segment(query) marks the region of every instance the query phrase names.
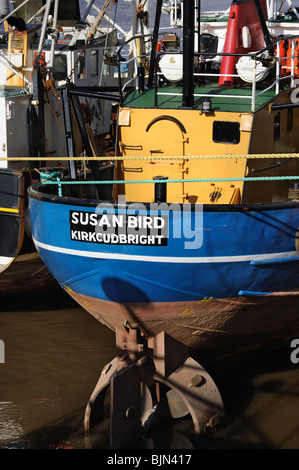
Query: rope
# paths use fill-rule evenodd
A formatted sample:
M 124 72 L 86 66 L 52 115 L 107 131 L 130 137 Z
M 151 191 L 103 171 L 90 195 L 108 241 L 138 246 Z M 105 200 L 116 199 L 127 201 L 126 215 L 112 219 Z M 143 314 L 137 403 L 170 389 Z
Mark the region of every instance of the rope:
M 276 181 L 295 180 L 299 180 L 299 175 L 297 176 L 290 176 L 268 177 L 254 177 L 246 178 L 242 177 L 238 178 L 212 178 L 190 179 L 162 180 L 159 180 L 159 183 L 192 183 L 215 182 L 232 182 L 243 181 L 247 182 L 268 181 Z M 64 184 L 66 185 L 73 184 L 152 184 L 158 182 L 155 180 L 127 180 L 102 180 L 100 181 L 62 181 L 58 184 Z M 44 184 L 53 184 L 47 182 Z M 59 183 L 54 183 L 55 184 Z
M 105 56 L 105 55 L 107 48 L 108 40 L 109 28 L 111 19 L 112 3 L 111 1 L 110 5 L 109 14 L 107 25 L 107 31 L 105 41 L 105 43 L 103 55 Z M 99 86 L 101 86 L 102 82 L 104 68 L 105 62 L 104 64 L 104 60 L 102 60 L 101 73 L 99 82 Z
M 283 159 L 290 158 L 299 159 L 299 153 L 282 153 L 280 154 L 260 154 L 238 155 L 210 155 L 188 156 L 141 156 L 132 157 L 130 156 L 115 156 L 111 157 L 107 156 L 85 157 L 90 161 L 118 161 L 127 160 L 131 161 L 146 160 L 152 161 L 157 160 L 191 160 L 214 159 Z M 57 160 L 62 161 L 76 161 L 80 160 L 80 157 L 61 157 L 55 156 L 53 157 L 43 157 L 42 160 L 45 161 L 53 161 Z M 0 157 L 0 161 L 36 161 L 36 157 Z
M 62 116 L 63 114 L 63 108 L 56 89 L 55 86 L 52 74 L 50 70 L 46 69 L 44 64 L 39 64 L 40 71 L 42 78 L 43 84 L 45 88 L 47 95 L 48 99 L 47 103 L 50 107 L 51 111 L 58 123 L 64 133 L 65 133 L 65 129 L 54 110 L 51 103 L 50 98 L 50 93 L 54 94 L 57 101 L 61 110 Z

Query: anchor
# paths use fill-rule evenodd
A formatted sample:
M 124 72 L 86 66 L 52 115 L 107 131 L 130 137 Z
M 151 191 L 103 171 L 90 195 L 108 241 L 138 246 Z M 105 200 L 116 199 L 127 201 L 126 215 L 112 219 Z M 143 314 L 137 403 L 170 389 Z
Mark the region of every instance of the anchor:
M 224 409 L 222 399 L 215 382 L 203 367 L 189 355 L 187 347 L 164 332 L 148 339 L 141 335 L 139 328 L 132 328 L 128 322 L 124 330 L 116 330 L 116 357 L 108 364 L 104 368 L 86 407 L 84 422 L 86 436 L 90 436 L 91 428 L 103 418 L 104 408 L 104 398 L 110 385 L 110 449 L 117 449 L 133 448 L 134 444 L 141 439 L 143 431 L 151 428 L 160 423 L 166 418 L 181 418 L 190 414 L 193 422 L 195 438 L 216 426 L 224 416 Z

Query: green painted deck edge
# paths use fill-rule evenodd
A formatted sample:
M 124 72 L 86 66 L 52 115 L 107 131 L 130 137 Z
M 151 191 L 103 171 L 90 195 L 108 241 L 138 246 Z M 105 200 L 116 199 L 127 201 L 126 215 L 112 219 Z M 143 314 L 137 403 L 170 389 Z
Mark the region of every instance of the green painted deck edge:
M 267 21 L 270 23 L 285 23 L 292 24 L 294 23 L 297 27 L 298 21 L 299 20 L 295 17 L 291 15 L 278 15 L 276 18 L 272 17 Z
M 228 21 L 228 15 L 222 17 L 212 16 L 201 16 L 200 20 L 202 24 L 203 23 L 205 22 L 214 23 L 227 23 Z
M 243 96 L 251 97 L 251 88 L 226 88 L 215 85 L 209 85 L 202 87 L 194 88 L 194 94 L 217 95 L 217 97 L 211 97 L 211 105 L 213 111 L 228 112 L 251 112 L 251 99 L 241 97 Z M 123 107 L 140 108 L 155 108 L 155 89 L 145 90 L 145 93 L 140 93 L 136 90 L 128 94 L 124 100 Z M 182 96 L 158 95 L 158 109 L 179 109 L 182 105 Z M 256 98 L 255 111 L 256 111 L 272 101 L 276 96 L 274 91 L 267 91 Z M 158 89 L 158 93 L 182 94 L 182 87 L 163 87 Z M 194 99 L 195 103 L 194 110 L 201 110 L 203 98 L 195 96 Z M 229 96 L 230 94 L 233 98 Z

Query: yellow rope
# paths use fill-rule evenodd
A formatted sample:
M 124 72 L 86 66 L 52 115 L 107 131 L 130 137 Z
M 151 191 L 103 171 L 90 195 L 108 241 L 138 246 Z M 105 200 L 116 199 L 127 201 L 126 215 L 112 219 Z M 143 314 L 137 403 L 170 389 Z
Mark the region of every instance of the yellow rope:
M 213 159 L 283 159 L 292 158 L 296 159 L 299 158 L 299 153 L 281 153 L 279 154 L 260 154 L 238 155 L 221 155 L 177 156 L 134 156 L 136 157 L 128 156 L 115 156 L 111 157 L 105 156 L 90 157 L 86 156 L 83 160 L 96 161 L 116 161 L 129 160 L 133 161 L 144 160 L 160 160 L 158 161 L 167 160 L 190 160 Z M 44 161 L 79 161 L 82 159 L 79 157 L 64 157 L 55 156 L 51 157 L 41 157 L 40 159 Z M 36 161 L 36 157 L 0 157 L 0 161 Z

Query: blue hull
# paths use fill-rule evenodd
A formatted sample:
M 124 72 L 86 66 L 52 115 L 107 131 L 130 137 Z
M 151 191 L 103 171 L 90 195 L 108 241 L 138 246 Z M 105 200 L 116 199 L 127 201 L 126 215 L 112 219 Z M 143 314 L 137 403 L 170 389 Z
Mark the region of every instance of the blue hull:
M 247 206 L 193 206 L 189 214 L 183 214 L 179 207 L 164 207 L 160 213 L 151 211 L 148 207 L 142 206 L 137 218 L 132 206 L 113 205 L 102 203 L 97 209 L 97 202 L 47 196 L 32 188 L 29 192 L 32 233 L 36 247 L 47 267 L 60 284 L 87 310 L 104 323 L 115 330 L 125 319 L 141 323 L 149 336 L 156 334 L 166 327 L 178 339 L 195 349 L 204 339 L 198 332 L 204 331 L 213 340 L 213 333 L 227 332 L 226 342 L 231 336 L 265 333 L 267 330 L 270 338 L 272 328 L 276 337 L 281 330 L 284 341 L 294 336 L 299 317 L 299 264 L 297 232 L 299 225 L 299 203 L 289 203 Z M 243 315 L 246 309 L 259 306 L 258 310 L 239 325 L 236 321 L 236 314 Z M 190 224 L 188 231 L 184 231 L 183 222 Z M 258 332 L 258 321 L 264 325 Z M 185 327 L 179 326 L 182 320 Z M 129 230 L 130 223 L 134 230 Z

